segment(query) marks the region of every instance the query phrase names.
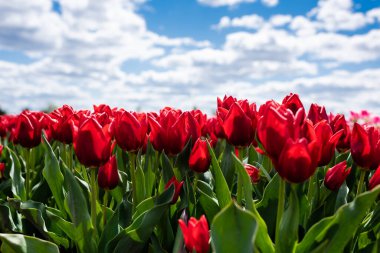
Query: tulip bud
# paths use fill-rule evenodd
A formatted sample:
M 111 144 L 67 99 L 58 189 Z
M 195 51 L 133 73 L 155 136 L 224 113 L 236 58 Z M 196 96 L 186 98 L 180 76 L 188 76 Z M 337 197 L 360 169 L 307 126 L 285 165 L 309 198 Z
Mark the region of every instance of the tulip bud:
M 251 178 L 251 182 L 255 184 L 259 182 L 260 180 L 260 173 L 259 169 L 254 166 L 250 164 L 245 164 L 244 167 L 246 171 L 250 177 Z
M 4 146 L 0 144 L 0 157 L 2 155 L 3 147 Z
M 24 111 L 17 117 L 15 130 L 13 128 L 12 138 L 13 142 L 22 146 L 26 148 L 31 148 L 35 147 L 39 145 L 41 141 L 41 132 L 42 134 L 41 124 L 37 118 L 36 114 L 26 111 Z
M 115 155 L 113 155 L 107 163 L 102 166 L 100 166 L 98 173 L 98 184 L 101 188 L 109 190 L 115 189 L 114 188 L 118 185 L 119 181 L 119 177 L 117 165 L 117 161 Z
M 344 161 L 337 164 L 331 168 L 327 171 L 325 176 L 324 183 L 325 186 L 332 191 L 338 191 L 341 186 L 351 171 L 351 168 L 347 168 L 347 163 L 348 162 Z
M 190 169 L 199 173 L 203 173 L 207 171 L 210 165 L 211 161 L 211 157 L 209 153 L 208 148 L 207 141 L 202 139 L 198 138 L 193 148 L 192 149 L 189 160 L 189 165 Z
M 0 163 L 0 179 L 4 177 L 5 165 L 4 163 Z
M 177 201 L 182 188 L 182 186 L 184 182 L 182 181 L 180 182 L 176 180 L 175 176 L 173 176 L 167 183 L 165 186 L 165 189 L 168 189 L 173 183 L 175 190 L 174 195 L 171 204 L 175 204 Z
M 195 217 L 191 217 L 187 225 L 185 223 L 182 219 L 178 221 L 182 232 L 186 248 L 190 252 L 194 251 L 198 253 L 207 253 L 209 250 L 209 241 L 210 239 L 208 222 L 203 214 L 198 221 Z
M 74 133 L 73 146 L 78 159 L 81 163 L 87 167 L 97 167 L 102 165 L 106 163 L 109 159 L 111 152 L 111 137 L 108 130 L 108 125 L 102 128 L 101 126 L 94 117 L 91 117 L 82 123 Z
M 368 185 L 370 190 L 371 190 L 377 186 L 378 185 L 380 185 L 380 165 L 376 170 L 375 172 L 369 181 L 369 185 Z
M 351 138 L 351 152 L 354 162 L 360 166 L 365 169 L 374 169 L 379 166 L 380 162 L 380 134 L 378 130 L 373 127 L 364 127 L 356 123 L 355 123 L 352 131 Z

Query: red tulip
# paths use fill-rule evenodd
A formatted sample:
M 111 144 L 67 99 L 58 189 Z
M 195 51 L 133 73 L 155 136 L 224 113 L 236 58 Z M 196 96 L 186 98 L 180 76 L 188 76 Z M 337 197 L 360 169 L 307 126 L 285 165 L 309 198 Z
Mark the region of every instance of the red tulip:
M 156 150 L 160 152 L 164 150 L 167 154 L 172 155 L 176 155 L 182 151 L 185 145 L 188 140 L 189 135 L 187 131 L 187 126 L 185 117 L 185 114 L 178 114 L 181 112 L 177 110 L 170 110 L 166 108 L 162 110 L 158 119 L 154 119 L 151 114 L 148 116 L 149 124 L 151 130 L 150 135 L 150 140 L 153 146 Z
M 337 164 L 331 168 L 327 171 L 325 176 L 324 183 L 325 186 L 332 191 L 338 191 L 339 189 L 350 173 L 351 172 L 351 168 L 347 168 L 347 163 L 348 162 L 344 161 Z
M 323 121 L 318 122 L 314 127 L 316 135 L 322 146 L 321 157 L 319 163 L 318 161 L 318 166 L 323 166 L 328 165 L 335 153 L 336 146 L 339 139 L 343 133 L 343 130 L 339 130 L 334 135 L 330 126 L 326 120 L 321 120 Z
M 2 155 L 3 147 L 4 146 L 0 144 L 0 157 Z
M 98 105 L 93 105 L 94 113 L 96 114 L 100 114 L 104 113 L 107 114 L 108 117 L 113 117 L 113 115 L 114 111 L 111 109 L 109 105 L 103 104 L 99 104 L 101 105 L 96 106 Z
M 273 161 L 276 169 L 281 177 L 292 183 L 300 183 L 305 181 L 314 174 L 316 169 L 320 154 L 320 146 L 319 141 L 315 140 L 309 143 L 306 138 L 302 138 L 295 141 L 291 139 L 288 139 L 282 151 L 278 160 L 274 159 Z
M 338 114 L 334 116 L 330 114 L 330 125 L 333 131 L 333 133 L 337 133 L 338 131 L 343 130 L 343 132 L 336 146 L 339 151 L 345 151 L 349 149 L 350 148 L 350 144 L 351 134 L 350 128 L 345 119 L 344 115 L 340 114 Z
M 12 133 L 12 139 L 15 144 L 19 144 L 26 148 L 32 148 L 37 146 L 40 144 L 41 140 L 42 127 L 38 116 L 34 112 L 24 111 L 17 117 L 16 122 L 16 126 Z
M 178 198 L 182 188 L 182 185 L 185 183 L 182 181 L 180 182 L 176 180 L 175 176 L 173 176 L 167 183 L 165 186 L 165 189 L 167 189 L 172 185 L 174 185 L 175 190 L 173 198 L 171 203 L 174 204 L 177 202 Z
M 233 103 L 237 102 L 237 99 L 231 96 L 228 96 L 227 98 L 226 94 L 223 99 L 222 101 L 218 96 L 217 101 L 217 107 L 220 108 L 220 107 L 225 109 L 229 110 Z
M 209 118 L 205 123 L 203 128 L 202 129 L 202 136 L 203 136 L 210 139 L 210 144 L 214 147 L 216 144 L 218 140 L 217 133 L 217 129 L 215 129 L 219 126 L 221 130 L 222 131 L 223 131 L 218 122 L 217 118 L 213 117 L 214 118 Z
M 192 149 L 189 160 L 189 165 L 190 169 L 199 173 L 203 173 L 207 171 L 210 165 L 211 161 L 211 157 L 209 153 L 208 148 L 207 141 L 199 138 L 195 143 L 195 144 Z
M 254 166 L 250 164 L 245 164 L 244 167 L 246 171 L 250 177 L 251 178 L 251 182 L 255 184 L 259 182 L 260 180 L 260 170 Z
M 188 252 L 192 252 L 195 250 L 196 253 L 207 253 L 209 250 L 209 241 L 210 239 L 208 222 L 203 214 L 198 221 L 195 217 L 191 217 L 187 225 L 185 223 L 183 220 L 179 220 L 179 224 L 182 232 L 186 248 Z
M 51 125 L 52 137 L 57 140 L 63 143 L 67 144 L 71 144 L 73 141 L 73 137 L 72 128 L 71 126 L 74 115 L 74 111 L 72 107 L 67 105 L 65 105 L 53 111 L 50 115 L 53 120 Z
M 376 170 L 375 172 L 369 181 L 369 190 L 371 190 L 377 186 L 378 185 L 380 185 L 380 165 Z
M 282 102 L 283 105 L 288 109 L 289 109 L 295 114 L 297 113 L 300 108 L 304 109 L 303 105 L 298 95 L 299 94 L 295 94 L 291 93 L 285 97 Z
M 115 119 L 112 123 L 112 127 L 115 138 L 118 145 L 124 150 L 131 152 L 136 152 L 143 147 L 144 144 L 147 137 L 147 133 L 148 127 L 147 117 L 145 113 L 141 113 L 141 114 L 133 112 L 131 113 L 127 111 L 122 111 L 117 113 Z
M 256 112 L 251 109 L 255 109 L 255 107 L 250 107 L 250 106 L 247 100 L 233 103 L 230 108 L 227 114 L 222 116 L 221 112 L 227 109 L 220 108 L 218 116 L 220 122 L 223 128 L 224 134 L 226 138 L 229 143 L 235 146 L 247 146 L 251 144 L 254 140 L 255 136 L 257 121 L 256 116 Z
M 365 169 L 374 169 L 379 166 L 380 162 L 380 135 L 379 130 L 374 128 L 373 126 L 369 127 L 365 126 L 363 127 L 357 123 L 354 123 L 354 125 L 351 136 L 351 151 L 352 157 L 356 164 Z
M 314 125 L 323 120 L 329 121 L 328 120 L 328 116 L 326 112 L 326 110 L 324 106 L 320 106 L 317 104 L 313 103 L 310 107 L 307 118 L 311 120 L 312 121 Z
M 104 164 L 109 160 L 111 152 L 111 136 L 108 130 L 108 124 L 103 128 L 93 116 L 85 121 L 79 126 L 77 130 L 73 130 L 74 134 L 73 143 L 74 149 L 79 161 L 87 167 L 96 167 L 100 166 Z
M 115 155 L 113 155 L 107 163 L 102 166 L 100 166 L 98 173 L 98 184 L 101 188 L 109 190 L 115 189 L 114 188 L 118 185 L 119 181 L 119 177 L 117 165 L 117 161 Z
M 303 120 L 302 117 L 302 113 L 296 113 L 297 120 L 294 116 L 291 111 L 286 109 L 282 106 L 274 102 L 272 103 L 268 103 L 261 107 L 260 108 L 259 113 L 263 116 L 259 119 L 258 128 L 258 137 L 260 141 L 264 147 L 266 152 L 269 156 L 274 158 L 276 157 L 278 158 L 288 138 L 292 138 L 297 134 L 298 136 L 301 129 L 300 124 L 294 122 L 299 122 Z
M 5 165 L 4 163 L 0 163 L 0 179 L 4 177 Z

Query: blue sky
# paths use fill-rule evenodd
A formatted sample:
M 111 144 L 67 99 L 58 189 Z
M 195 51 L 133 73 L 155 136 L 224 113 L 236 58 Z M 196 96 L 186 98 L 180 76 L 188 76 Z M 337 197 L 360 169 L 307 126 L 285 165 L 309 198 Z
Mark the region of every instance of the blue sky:
M 324 104 L 330 111 L 347 113 L 351 110 L 367 109 L 380 116 L 380 0 L 139 0 L 111 0 L 107 1 L 85 0 L 34 0 L 28 1 L 16 0 L 0 2 L 0 85 L 1 93 L 0 106 L 9 112 L 16 113 L 26 107 L 37 110 L 52 105 L 72 104 L 75 108 L 89 108 L 94 104 L 104 103 L 133 110 L 157 110 L 166 105 L 188 109 L 196 106 L 211 114 L 215 109 L 217 96 L 229 94 L 260 104 L 270 99 L 280 100 L 290 92 L 297 92 L 306 106 L 313 102 Z

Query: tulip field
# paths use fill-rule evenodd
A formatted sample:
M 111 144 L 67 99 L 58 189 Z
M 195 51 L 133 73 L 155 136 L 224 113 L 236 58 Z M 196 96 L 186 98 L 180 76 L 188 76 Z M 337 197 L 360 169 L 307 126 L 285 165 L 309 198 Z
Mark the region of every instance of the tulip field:
M 0 252 L 32 252 L 45 253 L 68 252 L 94 253 L 131 252 L 264 252 L 294 252 L 298 253 L 321 252 L 380 252 L 380 119 L 365 112 L 348 115 L 328 113 L 323 105 L 313 104 L 306 109 L 297 94 L 288 94 L 281 103 L 271 100 L 261 105 L 229 96 L 217 100 L 215 115 L 208 115 L 197 109 L 187 111 L 166 107 L 157 112 L 137 112 L 105 105 L 94 106 L 93 110 L 75 110 L 67 104 L 49 113 L 26 110 L 17 115 L 0 115 Z

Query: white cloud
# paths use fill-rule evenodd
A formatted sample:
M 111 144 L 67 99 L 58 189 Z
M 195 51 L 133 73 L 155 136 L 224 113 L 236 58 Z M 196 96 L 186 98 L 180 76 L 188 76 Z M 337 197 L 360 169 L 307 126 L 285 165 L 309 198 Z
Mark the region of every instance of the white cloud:
M 251 29 L 257 29 L 261 28 L 264 24 L 264 20 L 261 16 L 254 14 L 250 15 L 246 15 L 236 18 L 232 18 L 232 19 L 226 16 L 222 17 L 217 25 L 213 26 L 216 29 L 221 29 L 231 27 L 241 27 Z
M 213 7 L 230 6 L 235 6 L 242 3 L 252 3 L 256 1 L 257 0 L 197 0 L 200 4 L 207 5 Z
M 292 16 L 290 15 L 286 15 L 278 14 L 271 16 L 271 17 L 269 21 L 272 26 L 276 27 L 280 27 L 285 25 L 292 21 Z
M 350 31 L 358 29 L 363 27 L 369 22 L 365 14 L 360 12 L 353 12 L 353 0 L 319 0 L 318 6 L 312 9 L 309 13 L 309 17 L 315 17 L 318 22 L 318 27 L 324 29 L 328 31 L 333 31 L 346 30 Z
M 261 2 L 265 5 L 269 7 L 273 7 L 277 5 L 278 5 L 279 1 L 280 0 L 261 0 Z
M 172 38 L 150 31 L 144 18 L 136 12 L 143 0 L 126 1 L 118 0 L 103 1 L 77 0 L 61 0 L 62 16 L 51 11 L 51 2 L 42 0 L 25 3 L 0 2 L 0 49 L 16 50 L 32 57 L 34 62 L 27 64 L 19 64 L 0 61 L 1 106 L 12 112 L 17 112 L 24 107 L 40 109 L 51 103 L 59 105 L 67 103 L 79 108 L 90 108 L 93 103 L 104 103 L 131 109 L 156 110 L 166 105 L 189 109 L 196 105 L 208 112 L 214 109 L 216 96 L 222 96 L 227 93 L 261 103 L 272 98 L 279 100 L 289 92 L 299 92 L 304 103 L 316 102 L 327 105 L 330 110 L 347 112 L 351 109 L 365 108 L 380 114 L 378 98 L 380 94 L 380 68 L 366 69 L 361 63 L 378 63 L 380 59 L 380 29 L 372 28 L 368 31 L 352 35 L 339 32 L 362 26 L 362 18 L 356 18 L 350 1 L 343 1 L 335 7 L 338 14 L 342 9 L 346 18 L 337 18 L 325 13 L 323 1 L 307 16 L 274 15 L 266 19 L 255 14 L 238 17 L 223 17 L 216 27 L 220 29 L 234 27 L 234 32 L 227 32 L 221 45 L 217 46 L 206 40 L 199 41 L 189 37 Z M 379 21 L 379 9 L 373 9 L 359 15 L 364 15 L 367 25 Z M 129 69 L 123 64 L 134 60 L 143 66 L 139 69 Z M 344 71 L 345 65 L 354 66 L 352 71 Z M 348 20 L 346 24 L 338 24 L 336 20 Z M 18 16 L 26 17 L 23 22 Z M 207 1 L 215 3 L 224 1 Z

